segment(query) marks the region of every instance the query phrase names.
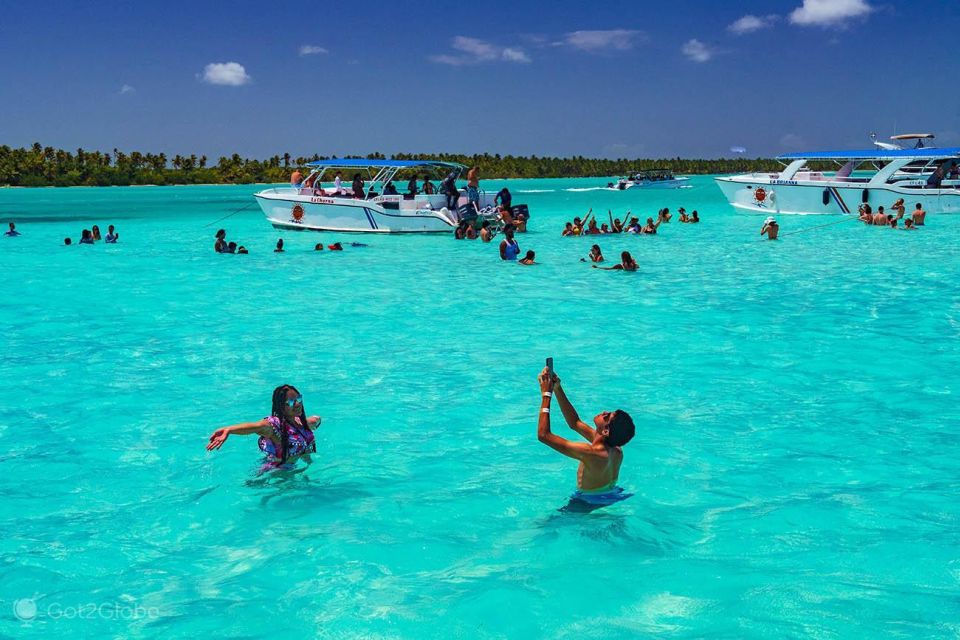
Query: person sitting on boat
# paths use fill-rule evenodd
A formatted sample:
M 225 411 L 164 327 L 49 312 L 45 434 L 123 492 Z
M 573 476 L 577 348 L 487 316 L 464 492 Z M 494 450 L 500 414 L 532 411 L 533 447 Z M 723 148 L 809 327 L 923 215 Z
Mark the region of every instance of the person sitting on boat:
M 407 187 L 407 191 L 406 196 L 409 196 L 409 199 L 413 199 L 417 195 L 418 191 L 418 176 L 414 175 L 408 182 Z
M 572 222 L 567 222 L 563 231 L 561 235 L 562 237 L 573 236 L 575 235 Z
M 356 173 L 353 178 L 352 185 L 353 197 L 359 199 L 363 199 L 365 196 L 365 186 L 360 174 Z
M 301 184 L 303 180 L 303 177 L 299 169 L 295 169 L 291 174 L 290 181 L 291 187 L 296 188 L 300 188 Z
M 335 174 L 334 185 L 334 189 L 335 195 L 340 196 L 344 195 L 345 191 L 342 186 L 342 172 L 338 170 Z
M 661 222 L 659 219 L 655 224 L 652 217 L 648 217 L 646 224 L 640 231 L 641 234 L 648 234 L 653 235 L 657 233 L 657 229 Z
M 493 238 L 494 233 L 490 230 L 491 225 L 489 220 L 484 220 L 481 226 L 479 234 L 480 238 L 483 242 L 491 242 Z
M 593 427 L 583 422 L 565 394 L 559 377 L 547 368 L 543 368 L 538 378 L 542 398 L 538 422 L 538 440 L 558 452 L 579 462 L 577 474 L 577 488 L 564 510 L 584 512 L 612 504 L 630 497 L 622 488 L 616 486 L 623 458 L 622 448 L 635 436 L 635 426 L 631 417 L 624 410 L 604 411 L 593 417 Z M 587 442 L 573 442 L 551 432 L 550 415 L 552 401 L 554 394 L 567 425 Z
M 446 205 L 449 210 L 456 211 L 460 193 L 456 185 L 457 171 L 453 169 L 446 177 L 441 184 L 441 188 L 444 195 L 446 195 L 447 201 Z
M 423 181 L 422 192 L 427 195 L 432 195 L 436 193 L 436 189 L 432 182 L 430 181 L 429 177 L 425 177 Z
M 392 181 L 388 181 L 384 187 L 383 195 L 387 196 L 388 195 L 399 195 L 397 190 Z
M 504 239 L 500 244 L 499 250 L 501 259 L 505 261 L 513 261 L 517 260 L 520 250 L 519 244 L 514 237 L 514 228 L 508 225 L 504 229 Z
M 774 217 L 771 216 L 766 219 L 760 231 L 760 235 L 767 235 L 768 240 L 777 240 L 779 231 L 779 227 Z
M 504 187 L 497 193 L 494 199 L 494 204 L 510 209 L 512 201 L 512 195 L 508 188 Z
M 523 258 L 518 261 L 519 264 L 528 266 L 536 264 L 535 261 L 535 252 L 532 250 L 528 250 Z
M 658 223 L 668 223 L 672 217 L 668 208 L 663 208 L 658 214 Z
M 605 270 L 621 270 L 630 272 L 634 272 L 638 270 L 638 264 L 629 252 L 623 251 L 621 254 L 621 262 L 611 267 L 601 267 L 596 264 L 591 265 L 594 268 Z
M 295 387 L 285 384 L 276 388 L 273 393 L 271 411 L 271 415 L 259 421 L 240 423 L 217 429 L 210 437 L 206 449 L 210 451 L 220 449 L 227 440 L 230 435 L 259 435 L 258 447 L 267 456 L 262 471 L 285 467 L 301 459 L 310 462 L 309 454 L 317 452 L 314 431 L 322 422 L 321 416 L 306 416 L 303 404 L 303 397 Z
M 913 222 L 914 226 L 924 226 L 924 222 L 926 213 L 922 207 L 921 203 L 918 202 L 912 214 Z

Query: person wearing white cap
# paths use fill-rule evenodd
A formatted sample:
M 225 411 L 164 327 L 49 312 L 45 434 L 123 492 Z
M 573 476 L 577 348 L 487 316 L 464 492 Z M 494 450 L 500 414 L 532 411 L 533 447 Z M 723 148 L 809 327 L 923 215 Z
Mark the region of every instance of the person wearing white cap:
M 776 240 L 779 232 L 779 226 L 774 217 L 770 216 L 765 221 L 760 232 L 761 235 L 767 235 L 768 240 Z

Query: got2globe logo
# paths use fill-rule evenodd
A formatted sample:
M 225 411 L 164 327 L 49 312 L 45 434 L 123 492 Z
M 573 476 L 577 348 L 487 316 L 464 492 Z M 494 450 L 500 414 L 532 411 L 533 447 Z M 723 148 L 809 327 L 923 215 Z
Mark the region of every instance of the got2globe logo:
M 292 210 L 292 221 L 297 223 L 301 223 L 304 215 L 304 210 L 301 204 L 295 204 Z
M 26 622 L 36 618 L 38 610 L 35 599 L 30 598 L 21 599 L 15 600 L 13 604 L 13 611 L 15 616 L 20 620 Z

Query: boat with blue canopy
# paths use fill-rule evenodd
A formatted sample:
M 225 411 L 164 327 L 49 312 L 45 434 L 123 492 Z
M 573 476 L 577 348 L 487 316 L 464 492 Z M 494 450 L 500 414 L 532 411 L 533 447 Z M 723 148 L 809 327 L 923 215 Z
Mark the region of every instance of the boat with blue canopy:
M 310 172 L 302 182 L 288 187 L 266 189 L 254 195 L 268 221 L 276 228 L 295 230 L 328 231 L 367 233 L 435 233 L 450 232 L 464 219 L 479 220 L 486 219 L 497 225 L 501 220 L 494 201 L 497 194 L 480 190 L 478 206 L 469 202 L 465 191 L 456 185 L 466 167 L 460 164 L 435 160 L 406 160 L 363 158 L 317 160 L 308 164 Z M 393 184 L 399 178 L 403 192 Z M 525 209 L 525 205 L 514 205 L 512 210 Z
M 856 214 L 861 206 L 866 204 L 875 209 L 880 206 L 888 207 L 902 198 L 910 210 L 918 204 L 926 212 L 947 213 L 960 213 L 960 147 L 942 148 L 920 146 L 912 149 L 888 148 L 896 145 L 885 144 L 881 148 L 793 153 L 782 155 L 777 158 L 785 168 L 779 172 L 760 172 L 714 178 L 732 206 L 743 211 L 766 214 Z M 898 138 L 916 138 L 919 133 Z

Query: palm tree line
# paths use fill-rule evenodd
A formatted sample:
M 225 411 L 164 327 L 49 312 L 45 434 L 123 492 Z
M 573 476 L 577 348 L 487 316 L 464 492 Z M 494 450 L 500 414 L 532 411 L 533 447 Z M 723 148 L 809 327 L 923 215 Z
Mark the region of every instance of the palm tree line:
M 108 152 L 79 149 L 73 152 L 34 143 L 30 148 L 0 145 L 0 186 L 104 186 L 137 185 L 280 183 L 288 181 L 291 171 L 312 161 L 330 158 L 320 156 L 294 157 L 287 153 L 262 160 L 243 158 L 238 154 L 219 157 L 213 165 L 206 155 L 175 155 L 171 158 L 163 153 L 124 152 L 117 149 Z M 481 167 L 483 178 L 546 178 L 626 175 L 639 170 L 658 168 L 668 169 L 678 174 L 715 174 L 778 170 L 782 166 L 773 159 L 756 158 L 706 159 L 607 159 L 576 156 L 568 158 L 490 154 L 416 154 L 398 153 L 390 157 L 401 160 L 439 160 Z M 383 153 L 343 156 L 385 159 Z

